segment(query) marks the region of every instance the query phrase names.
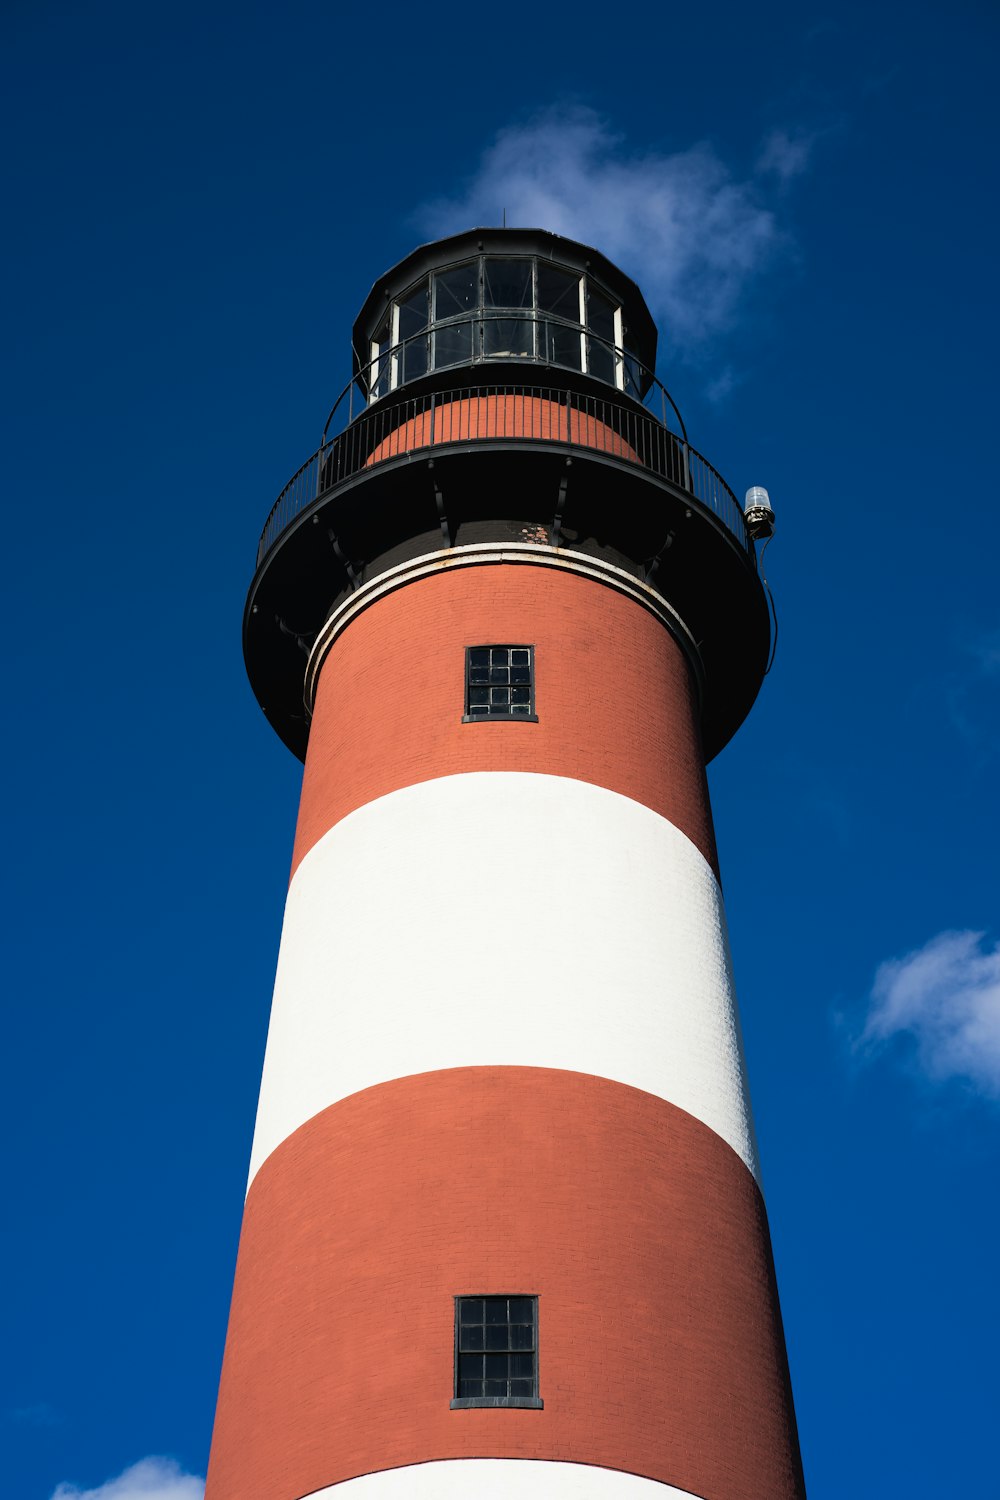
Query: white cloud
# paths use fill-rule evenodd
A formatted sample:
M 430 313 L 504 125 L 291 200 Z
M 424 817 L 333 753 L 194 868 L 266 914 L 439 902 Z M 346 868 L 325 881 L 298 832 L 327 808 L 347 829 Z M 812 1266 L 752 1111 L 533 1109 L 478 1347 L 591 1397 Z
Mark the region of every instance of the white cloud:
M 933 1080 L 963 1079 L 985 1094 L 1000 1097 L 1000 945 L 989 947 L 980 931 L 945 931 L 906 956 L 883 963 L 876 972 L 865 1025 L 859 1041 L 862 1047 L 877 1047 L 904 1036 L 911 1040 L 920 1068 Z
M 690 351 L 733 323 L 747 284 L 773 261 L 786 240 L 772 211 L 762 203 L 759 180 L 738 181 L 707 144 L 672 153 L 634 151 L 594 110 L 577 106 L 548 109 L 526 122 L 503 129 L 482 156 L 476 172 L 459 195 L 427 205 L 416 217 L 424 231 L 435 237 L 476 226 L 507 225 L 544 228 L 597 246 L 637 281 L 671 345 Z M 809 152 L 805 139 L 775 132 L 764 145 L 764 176 L 803 170 Z
M 131 1466 L 118 1476 L 108 1480 L 96 1488 L 84 1490 L 73 1484 L 62 1482 L 53 1493 L 51 1500 L 202 1500 L 204 1493 L 204 1480 L 181 1470 L 180 1466 L 171 1459 L 151 1455 Z

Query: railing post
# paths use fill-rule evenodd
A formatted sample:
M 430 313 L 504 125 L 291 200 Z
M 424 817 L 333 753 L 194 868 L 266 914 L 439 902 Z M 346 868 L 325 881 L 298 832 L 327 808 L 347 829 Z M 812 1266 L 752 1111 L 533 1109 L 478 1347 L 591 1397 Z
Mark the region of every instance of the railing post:
M 435 442 L 435 426 L 436 404 L 436 393 L 431 393 L 429 435 L 429 441 L 428 446 L 433 447 Z
M 689 455 L 689 449 L 687 441 L 683 440 L 681 446 L 683 470 L 683 486 L 687 491 L 692 491 Z

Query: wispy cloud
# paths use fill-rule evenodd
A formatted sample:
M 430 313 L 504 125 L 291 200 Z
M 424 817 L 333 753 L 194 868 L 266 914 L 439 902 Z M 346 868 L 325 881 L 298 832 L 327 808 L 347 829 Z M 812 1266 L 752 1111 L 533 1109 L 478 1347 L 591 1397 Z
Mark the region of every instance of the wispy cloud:
M 423 231 L 434 236 L 500 223 L 505 212 L 508 225 L 541 227 L 597 246 L 638 281 L 656 319 L 664 324 L 671 345 L 689 353 L 731 325 L 749 283 L 773 263 L 790 242 L 766 200 L 769 182 L 777 176 L 783 184 L 806 168 L 810 149 L 806 136 L 774 131 L 762 145 L 756 176 L 740 181 L 710 147 L 702 143 L 674 153 L 635 150 L 606 120 L 588 107 L 553 107 L 501 131 L 483 153 L 475 173 L 458 195 L 426 205 L 416 216 Z
M 777 129 L 770 132 L 763 141 L 756 162 L 757 173 L 773 175 L 781 184 L 786 184 L 806 170 L 811 157 L 816 137 L 808 132 Z
M 74 1484 L 60 1483 L 50 1500 L 202 1500 L 204 1493 L 204 1480 L 183 1471 L 173 1459 L 151 1456 L 141 1460 L 116 1477 L 108 1480 L 96 1488 L 84 1490 Z
M 910 1053 L 926 1076 L 934 1081 L 963 1080 L 985 1095 L 1000 1098 L 1000 945 L 989 946 L 982 931 L 945 931 L 905 957 L 888 961 L 878 967 L 870 995 L 866 1020 L 858 1042 L 860 1052 L 870 1055 L 904 1039 L 910 1044 Z

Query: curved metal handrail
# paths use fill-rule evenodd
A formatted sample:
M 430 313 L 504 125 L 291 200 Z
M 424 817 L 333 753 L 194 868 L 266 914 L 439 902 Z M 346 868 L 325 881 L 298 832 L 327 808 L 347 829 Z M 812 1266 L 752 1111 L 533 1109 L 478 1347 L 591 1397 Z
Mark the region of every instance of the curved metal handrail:
M 642 403 L 646 404 L 654 390 L 660 394 L 662 424 L 669 429 L 665 410 L 668 405 L 676 417 L 682 439 L 688 441 L 685 423 L 674 398 L 652 370 L 630 351 L 592 332 L 582 324 L 572 322 L 551 313 L 541 318 L 534 315 L 522 315 L 516 310 L 479 309 L 465 317 L 454 318 L 446 322 L 430 324 L 418 333 L 398 342 L 357 370 L 335 400 L 324 425 L 322 437 L 325 442 L 335 416 L 346 399 L 348 403 L 344 427 L 354 420 L 353 399 L 356 388 L 364 400 L 364 411 L 405 387 L 405 382 L 373 400 L 366 393 L 378 377 L 374 372 L 383 361 L 397 362 L 402 355 L 405 367 L 405 351 L 439 328 L 448 328 L 481 322 L 512 321 L 526 323 L 544 322 L 553 324 L 603 346 L 615 361 L 628 359 L 649 381 Z M 444 370 L 504 362 L 502 356 L 481 355 L 470 360 L 458 360 L 453 365 L 433 366 L 428 364 L 423 374 L 432 374 Z M 564 365 L 532 355 L 523 355 L 524 359 L 544 368 L 549 365 L 582 373 L 579 366 Z
M 742 511 L 733 492 L 711 464 L 688 443 L 636 403 L 557 388 L 509 384 L 434 391 L 396 401 L 378 399 L 333 439 L 325 439 L 283 488 L 266 521 L 258 546 L 258 567 L 285 530 L 312 502 L 365 471 L 429 448 L 509 440 L 556 445 L 599 454 L 667 481 L 690 494 L 694 502 L 716 516 L 753 561 L 754 551 Z

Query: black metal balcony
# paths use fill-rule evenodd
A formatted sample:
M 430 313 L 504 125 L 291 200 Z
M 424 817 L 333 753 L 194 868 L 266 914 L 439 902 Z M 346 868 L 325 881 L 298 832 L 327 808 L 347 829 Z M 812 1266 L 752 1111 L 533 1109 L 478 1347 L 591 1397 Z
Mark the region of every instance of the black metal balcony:
M 258 567 L 290 524 L 331 491 L 379 465 L 457 446 L 504 444 L 551 444 L 636 468 L 687 493 L 693 503 L 720 521 L 753 563 L 754 550 L 739 502 L 715 468 L 689 444 L 677 409 L 665 388 L 646 371 L 647 399 L 658 399 L 663 415 L 659 418 L 626 394 L 596 394 L 590 381 L 586 390 L 521 383 L 484 384 L 417 390 L 407 397 L 372 399 L 354 416 L 360 388 L 368 389 L 370 369 L 350 381 L 329 416 L 322 443 L 283 487 L 267 519 L 258 545 Z M 515 357 L 508 351 L 481 359 L 474 373 L 488 383 L 491 365 L 501 361 L 508 370 Z M 406 340 L 381 357 L 383 366 L 405 368 L 408 347 L 416 340 Z M 673 432 L 665 419 L 669 405 L 681 432 Z M 347 425 L 334 436 L 328 436 L 338 417 Z M 623 360 L 622 351 L 608 347 L 609 358 Z M 525 367 L 526 378 L 540 373 Z
M 244 620 L 244 650 L 251 682 L 268 719 L 296 755 L 304 756 L 309 729 L 302 691 L 306 656 L 331 610 L 350 593 L 401 563 L 451 549 L 524 540 L 605 561 L 631 575 L 671 605 L 697 646 L 705 753 L 710 758 L 726 743 L 750 708 L 765 670 L 770 638 L 769 620 L 752 541 L 735 495 L 710 463 L 692 448 L 668 392 L 649 376 L 648 397 L 661 402 L 661 418 L 628 394 L 597 382 L 585 372 L 527 364 L 517 370 L 520 380 L 496 382 L 497 364 L 487 361 L 429 374 L 397 395 L 379 398 L 355 377 L 335 406 L 320 445 L 284 487 L 266 520 Z M 668 409 L 679 431 L 667 424 Z

